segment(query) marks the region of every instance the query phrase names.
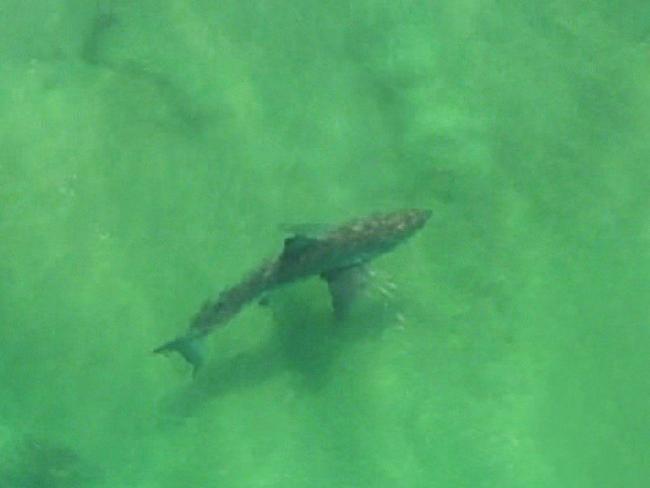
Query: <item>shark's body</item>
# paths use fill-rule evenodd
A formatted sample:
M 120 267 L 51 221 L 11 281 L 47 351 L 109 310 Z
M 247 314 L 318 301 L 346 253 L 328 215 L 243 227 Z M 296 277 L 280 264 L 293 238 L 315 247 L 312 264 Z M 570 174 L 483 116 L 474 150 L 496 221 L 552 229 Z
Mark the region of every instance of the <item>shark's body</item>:
M 285 239 L 283 250 L 277 258 L 262 265 L 240 283 L 223 291 L 213 300 L 206 302 L 192 320 L 189 329 L 184 335 L 157 348 L 154 352 L 178 351 L 197 370 L 202 363 L 200 348 L 201 339 L 217 328 L 223 326 L 245 306 L 267 292 L 279 286 L 313 276 L 319 276 L 326 280 L 329 286 L 335 313 L 339 318 L 345 313 L 365 265 L 373 259 L 391 250 L 408 238 L 423 226 L 432 214 L 429 210 L 411 209 L 385 214 L 378 214 L 337 227 L 317 237 L 310 237 L 300 234 Z

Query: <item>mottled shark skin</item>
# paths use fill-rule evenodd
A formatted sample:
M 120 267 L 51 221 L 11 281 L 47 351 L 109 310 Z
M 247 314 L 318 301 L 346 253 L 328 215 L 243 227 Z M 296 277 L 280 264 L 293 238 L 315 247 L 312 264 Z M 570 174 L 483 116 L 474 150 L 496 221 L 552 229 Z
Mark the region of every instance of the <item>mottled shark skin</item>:
M 257 299 L 263 294 L 277 287 L 313 276 L 319 276 L 327 281 L 336 318 L 343 317 L 365 272 L 364 266 L 375 258 L 390 251 L 423 227 L 432 214 L 429 210 L 409 209 L 383 214 L 376 214 L 344 224 L 316 237 L 298 234 L 285 239 L 283 250 L 277 258 L 264 263 L 238 284 L 224 290 L 213 300 L 208 300 L 192 319 L 188 331 L 183 335 L 155 349 L 155 353 L 175 351 L 182 355 L 194 368 L 195 374 L 202 364 L 201 340 L 216 329 L 225 325 L 246 305 Z

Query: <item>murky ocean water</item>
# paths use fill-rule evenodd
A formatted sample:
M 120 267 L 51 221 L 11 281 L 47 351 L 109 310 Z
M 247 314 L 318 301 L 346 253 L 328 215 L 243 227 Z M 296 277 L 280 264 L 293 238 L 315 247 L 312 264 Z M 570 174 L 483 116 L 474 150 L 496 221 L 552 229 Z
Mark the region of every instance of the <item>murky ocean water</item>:
M 2 10 L 11 29 L 1 29 L 0 153 L 0 485 L 11 488 L 224 486 L 229 487 L 644 487 L 648 478 L 649 390 L 646 360 L 650 344 L 650 209 L 646 102 L 649 97 L 647 27 L 642 4 L 613 8 L 604 2 L 506 5 L 498 2 L 295 2 L 288 4 L 261 2 L 6 2 Z M 207 338 L 207 366 L 195 379 L 181 358 L 153 356 L 152 348 L 184 331 L 201 304 L 281 251 L 287 225 L 338 224 L 374 212 L 415 207 L 434 211 L 426 227 L 404 245 L 372 262 L 375 275 L 343 323 L 333 318 L 326 284 L 317 277 L 274 291 Z

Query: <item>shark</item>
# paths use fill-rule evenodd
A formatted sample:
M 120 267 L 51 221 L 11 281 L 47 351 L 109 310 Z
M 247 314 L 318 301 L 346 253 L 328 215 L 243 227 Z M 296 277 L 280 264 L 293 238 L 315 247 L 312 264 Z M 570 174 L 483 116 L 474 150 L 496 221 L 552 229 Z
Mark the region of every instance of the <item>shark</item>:
M 334 314 L 337 319 L 343 318 L 357 294 L 357 290 L 367 274 L 367 266 L 370 261 L 392 250 L 409 238 L 425 225 L 431 215 L 431 211 L 426 209 L 404 209 L 386 213 L 378 213 L 337 226 L 319 234 L 308 233 L 303 226 L 285 239 L 280 253 L 276 258 L 265 261 L 240 282 L 224 290 L 213 299 L 208 299 L 193 317 L 186 332 L 178 337 L 154 349 L 154 353 L 179 353 L 192 367 L 195 375 L 204 363 L 203 343 L 206 336 L 225 325 L 247 305 L 260 299 L 273 289 L 311 277 L 319 277 L 326 281 L 331 297 Z

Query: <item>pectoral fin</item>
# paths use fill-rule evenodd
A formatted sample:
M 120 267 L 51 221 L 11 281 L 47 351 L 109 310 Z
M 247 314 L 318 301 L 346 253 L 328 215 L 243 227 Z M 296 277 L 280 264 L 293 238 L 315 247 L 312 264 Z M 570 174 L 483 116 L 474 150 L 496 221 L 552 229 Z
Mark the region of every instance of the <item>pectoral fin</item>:
M 354 300 L 367 285 L 369 273 L 366 267 L 362 265 L 358 265 L 341 269 L 333 270 L 321 274 L 321 277 L 327 281 L 332 301 L 335 318 L 340 321 L 345 318 Z

